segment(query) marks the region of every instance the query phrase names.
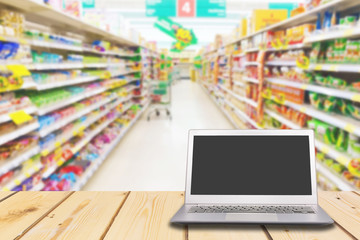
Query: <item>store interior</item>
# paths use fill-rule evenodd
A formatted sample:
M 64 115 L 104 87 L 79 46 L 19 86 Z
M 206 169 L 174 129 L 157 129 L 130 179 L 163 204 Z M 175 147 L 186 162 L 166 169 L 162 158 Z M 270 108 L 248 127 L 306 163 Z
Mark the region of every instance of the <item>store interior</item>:
M 184 191 L 185 185 L 188 130 L 193 129 L 313 129 L 315 134 L 316 160 L 318 187 L 323 190 L 360 191 L 360 2 L 352 0 L 221 0 L 217 1 L 203 0 L 132 0 L 0 0 L 0 189 L 4 191 Z

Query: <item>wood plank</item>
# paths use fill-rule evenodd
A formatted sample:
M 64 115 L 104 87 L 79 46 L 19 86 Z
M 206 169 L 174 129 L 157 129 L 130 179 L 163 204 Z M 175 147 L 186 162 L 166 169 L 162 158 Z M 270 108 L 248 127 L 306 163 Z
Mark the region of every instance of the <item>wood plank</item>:
M 15 193 L 16 192 L 6 191 L 0 191 L 0 202 L 1 202 L 11 195 Z
M 239 239 L 244 240 L 268 240 L 266 234 L 260 226 L 245 226 L 241 225 L 237 226 L 213 225 L 194 225 L 188 227 L 188 239 L 191 240 L 235 240 Z
M 85 239 L 89 240 L 94 239 L 100 239 L 118 212 L 127 196 L 128 192 L 75 192 L 58 207 L 22 237 L 22 239 L 53 239 Z
M 267 229 L 271 236 L 275 240 L 297 240 L 295 239 L 308 240 L 342 240 L 353 239 L 337 225 L 333 224 L 328 226 L 281 226 L 283 225 L 275 226 L 266 226 Z
M 0 227 L 1 239 L 14 239 L 20 235 L 35 223 L 44 217 L 49 212 L 71 194 L 71 192 L 19 192 L 4 201 L 0 203 Z
M 322 208 L 339 224 L 349 232 L 356 238 L 360 239 L 360 196 L 355 193 L 351 192 L 319 192 L 319 203 Z
M 145 239 L 149 240 L 168 239 L 174 240 L 181 239 L 185 239 L 185 230 L 184 226 L 170 225 L 170 219 L 182 205 L 184 202 L 184 192 L 131 192 L 125 203 L 105 237 L 106 240 L 119 239 Z

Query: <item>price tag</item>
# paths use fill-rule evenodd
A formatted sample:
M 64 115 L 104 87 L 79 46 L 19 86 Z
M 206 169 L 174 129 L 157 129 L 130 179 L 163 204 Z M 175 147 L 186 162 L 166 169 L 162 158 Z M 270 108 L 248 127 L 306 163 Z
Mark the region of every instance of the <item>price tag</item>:
M 0 37 L 0 41 L 6 41 L 5 37 L 1 36 Z
M 334 65 L 331 65 L 329 68 L 330 71 L 338 71 L 338 66 Z
M 49 153 L 49 151 L 50 150 L 46 149 L 42 151 L 41 154 L 43 157 L 47 156 Z
M 9 114 L 9 116 L 13 122 L 17 125 L 22 125 L 22 124 L 30 121 L 34 118 L 30 115 L 28 114 L 23 110 L 19 110 L 21 111 L 14 112 Z
M 348 29 L 344 31 L 343 37 L 346 37 L 344 38 L 351 36 L 353 36 L 355 31 L 355 29 L 351 28 L 353 29 Z
M 20 185 L 21 183 L 19 179 L 15 179 L 14 182 L 16 186 Z
M 76 130 L 73 131 L 73 136 L 79 135 L 77 134 L 80 133 Z
M 65 161 L 63 160 L 58 161 L 57 164 L 56 162 L 57 166 L 59 166 L 63 165 Z
M 347 124 L 344 129 L 349 132 L 352 133 L 354 133 L 355 129 L 355 128 L 356 127 L 351 124 Z
M 309 85 L 304 84 L 303 85 L 302 84 L 300 88 L 303 90 L 306 90 L 308 86 Z
M 7 187 L 5 187 L 1 190 L 4 191 L 9 191 L 11 190 Z
M 323 66 L 318 64 L 316 66 L 315 64 L 314 70 L 318 71 L 323 69 Z
M 29 172 L 25 172 L 25 174 L 24 174 L 27 178 L 31 177 L 31 174 Z
M 354 94 L 351 99 L 353 101 L 360 102 L 360 94 Z
M 345 166 L 349 166 L 347 165 L 351 162 L 350 161 L 347 157 L 343 156 L 340 156 L 336 158 L 336 161 Z
M 58 140 L 55 144 L 56 149 L 57 148 L 61 146 L 61 144 Z
M 38 165 L 35 165 L 34 170 L 35 168 L 35 172 L 38 172 L 40 169 Z
M 28 41 L 26 39 L 22 38 L 20 38 L 19 41 L 19 43 L 23 45 L 27 45 L 28 43 Z
M 328 154 L 330 150 L 327 146 L 323 146 L 320 150 L 322 152 L 326 154 Z
M 299 111 L 303 113 L 307 112 L 306 111 L 306 107 L 301 107 Z
M 27 66 L 21 65 L 8 65 L 7 68 L 13 72 L 15 76 L 19 76 L 22 77 L 27 76 L 31 76 L 31 75 L 30 71 L 25 67 Z

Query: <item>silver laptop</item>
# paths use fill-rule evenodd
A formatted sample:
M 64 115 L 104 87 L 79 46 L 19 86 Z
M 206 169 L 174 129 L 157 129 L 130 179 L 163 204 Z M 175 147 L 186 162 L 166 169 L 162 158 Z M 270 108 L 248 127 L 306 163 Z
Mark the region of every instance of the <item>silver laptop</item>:
M 175 215 L 170 222 L 183 224 L 198 223 L 233 223 L 256 224 L 330 224 L 334 222 L 318 204 L 317 194 L 314 137 L 312 130 L 190 130 L 189 135 L 186 186 L 185 204 Z

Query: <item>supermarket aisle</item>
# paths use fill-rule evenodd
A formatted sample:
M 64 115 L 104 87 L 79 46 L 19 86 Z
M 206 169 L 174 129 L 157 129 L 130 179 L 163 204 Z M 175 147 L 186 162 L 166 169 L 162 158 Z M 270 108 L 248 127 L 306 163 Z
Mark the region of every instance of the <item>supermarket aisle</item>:
M 173 120 L 170 121 L 164 117 L 160 119 L 155 117 L 150 122 L 146 121 L 146 113 L 132 129 L 93 176 L 83 190 L 115 190 L 119 191 L 124 190 L 148 190 L 152 191 L 156 190 L 163 191 L 167 190 L 178 191 L 185 189 L 185 174 L 187 143 L 187 135 L 188 129 L 228 129 L 233 127 L 223 115 L 211 101 L 198 84 L 188 81 L 179 81 L 173 88 L 173 104 L 172 108 Z

